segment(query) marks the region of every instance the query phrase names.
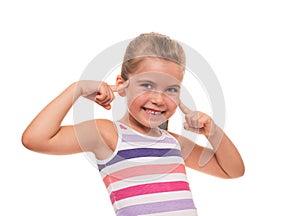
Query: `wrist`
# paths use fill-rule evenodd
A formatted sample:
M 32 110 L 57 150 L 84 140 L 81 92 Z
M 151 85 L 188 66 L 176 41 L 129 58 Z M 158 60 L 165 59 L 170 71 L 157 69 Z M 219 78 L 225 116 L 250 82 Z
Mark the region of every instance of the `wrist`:
M 72 90 L 73 94 L 73 98 L 75 102 L 83 93 L 82 87 L 81 85 L 81 81 L 76 81 L 78 82 L 74 82 L 68 87 Z

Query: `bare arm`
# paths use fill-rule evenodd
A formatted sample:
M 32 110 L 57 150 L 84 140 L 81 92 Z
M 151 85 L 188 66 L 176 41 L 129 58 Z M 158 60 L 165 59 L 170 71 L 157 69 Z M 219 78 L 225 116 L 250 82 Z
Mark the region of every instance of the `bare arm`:
M 209 116 L 203 113 L 196 111 L 192 111 L 190 110 L 182 104 L 179 105 L 181 109 L 185 115 L 186 121 L 185 125 L 185 129 L 199 134 L 203 134 L 209 141 L 213 148 L 212 150 L 198 145 L 190 140 L 184 137 L 175 134 L 182 147 L 183 152 L 187 166 L 196 170 L 204 172 L 213 175 L 224 178 L 234 178 L 238 177 L 243 176 L 245 170 L 243 161 L 238 151 L 235 146 L 221 128 L 219 128 Z
M 25 147 L 33 151 L 51 154 L 70 154 L 82 152 L 83 150 L 88 151 L 92 151 L 98 143 L 102 141 L 99 137 L 95 121 L 93 120 L 81 123 L 77 125 L 61 126 L 62 121 L 74 103 L 80 96 L 84 96 L 95 101 L 106 109 L 110 109 L 110 103 L 114 97 L 113 92 L 107 84 L 94 81 L 83 81 L 74 83 L 69 86 L 58 96 L 53 100 L 36 116 L 23 133 L 22 142 Z M 78 137 L 81 139 L 79 144 Z M 83 134 L 89 134 L 84 136 Z
M 220 166 L 227 175 L 232 178 L 239 177 L 244 175 L 245 169 L 244 164 L 242 158 L 234 144 L 232 142 L 222 129 L 216 126 L 214 133 L 214 134 L 208 137 L 207 138 L 211 145 L 212 145 L 216 160 Z

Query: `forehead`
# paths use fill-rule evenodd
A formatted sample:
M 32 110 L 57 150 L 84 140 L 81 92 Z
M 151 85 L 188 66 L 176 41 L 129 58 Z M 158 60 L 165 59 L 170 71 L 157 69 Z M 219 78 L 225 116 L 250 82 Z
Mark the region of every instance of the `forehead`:
M 139 78 L 146 77 L 159 79 L 160 78 L 169 79 L 174 81 L 175 80 L 178 82 L 182 82 L 184 71 L 183 71 L 181 66 L 178 64 L 174 62 L 158 58 L 148 58 L 140 62 L 138 66 L 134 72 L 130 74 L 129 78 L 137 77 L 137 74 Z

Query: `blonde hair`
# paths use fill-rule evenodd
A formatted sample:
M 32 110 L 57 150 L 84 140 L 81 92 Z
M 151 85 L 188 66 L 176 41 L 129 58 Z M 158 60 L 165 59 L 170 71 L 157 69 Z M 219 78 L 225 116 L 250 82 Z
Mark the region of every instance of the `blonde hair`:
M 124 80 L 128 80 L 128 74 L 132 73 L 142 61 L 148 58 L 160 58 L 177 63 L 181 66 L 183 71 L 185 70 L 185 54 L 183 49 L 181 45 L 177 41 L 173 40 L 169 37 L 161 34 L 152 32 L 153 33 L 145 33 L 140 35 L 132 40 L 127 47 L 124 55 L 122 67 L 121 71 L 121 75 Z

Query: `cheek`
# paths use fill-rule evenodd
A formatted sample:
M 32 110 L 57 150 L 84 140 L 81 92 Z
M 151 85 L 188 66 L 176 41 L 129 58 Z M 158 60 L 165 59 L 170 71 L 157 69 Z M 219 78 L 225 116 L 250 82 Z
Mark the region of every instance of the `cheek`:
M 136 100 L 142 95 L 141 92 L 138 91 L 133 88 L 128 88 L 126 92 L 126 97 L 129 104 Z
M 141 93 L 137 94 L 128 94 L 127 97 L 127 104 L 130 110 L 131 109 L 137 110 L 138 109 L 145 103 L 147 96 L 145 93 Z
M 178 94 L 165 94 L 165 100 L 169 102 L 167 103 L 171 106 L 173 106 L 177 107 L 180 102 L 180 95 Z
M 168 105 L 168 109 L 171 114 L 174 114 L 180 101 L 179 97 L 175 96 L 172 97 L 168 96 L 164 98 L 166 99 L 165 100 Z

